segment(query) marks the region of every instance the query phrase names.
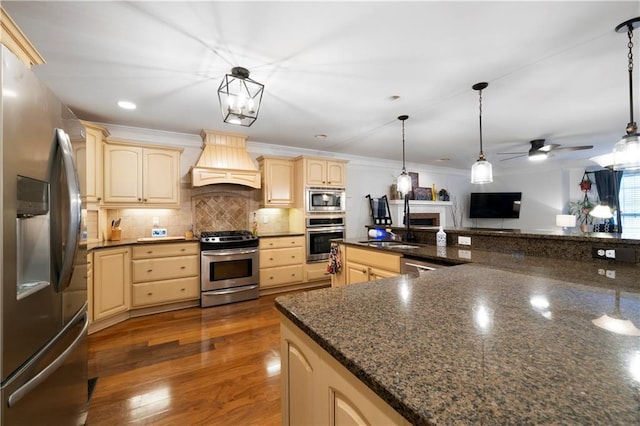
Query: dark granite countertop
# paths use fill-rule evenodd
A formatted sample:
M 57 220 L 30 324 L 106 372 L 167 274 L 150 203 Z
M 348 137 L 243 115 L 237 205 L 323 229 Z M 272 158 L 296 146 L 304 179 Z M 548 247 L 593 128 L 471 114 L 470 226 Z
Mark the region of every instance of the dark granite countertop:
M 304 236 L 304 232 L 274 232 L 272 233 L 260 233 L 259 236 L 260 238 L 279 237 L 285 237 L 300 236 Z
M 406 275 L 393 278 L 278 297 L 275 302 L 278 309 L 409 421 L 418 424 L 640 424 L 640 336 L 617 334 L 596 326 L 593 320 L 614 312 L 618 293 L 620 314 L 640 327 L 640 284 L 637 264 L 579 262 L 472 250 L 460 257 L 457 248 L 448 247 L 445 257 L 432 245 L 413 249 L 413 256 L 446 260 L 450 263 L 466 263 L 429 272 L 419 278 Z
M 87 243 L 88 250 L 94 250 L 108 248 L 137 245 L 146 244 L 171 243 L 199 242 L 199 239 L 194 237 L 194 238 L 187 239 L 183 238 L 179 239 L 168 238 L 168 239 L 163 238 L 145 239 L 143 242 L 138 239 L 124 239 L 116 241 L 107 241 L 93 242 Z

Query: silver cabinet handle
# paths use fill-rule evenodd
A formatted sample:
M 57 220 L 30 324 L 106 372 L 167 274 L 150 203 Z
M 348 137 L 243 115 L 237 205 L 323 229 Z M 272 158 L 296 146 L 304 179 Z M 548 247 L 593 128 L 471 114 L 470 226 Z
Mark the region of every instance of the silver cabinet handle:
M 87 313 L 83 314 L 84 320 L 84 324 L 82 330 L 69 347 L 50 364 L 30 380 L 19 388 L 8 397 L 8 406 L 12 407 L 30 392 L 43 382 L 63 364 L 66 360 L 74 351 L 81 341 L 86 335 L 89 325 Z

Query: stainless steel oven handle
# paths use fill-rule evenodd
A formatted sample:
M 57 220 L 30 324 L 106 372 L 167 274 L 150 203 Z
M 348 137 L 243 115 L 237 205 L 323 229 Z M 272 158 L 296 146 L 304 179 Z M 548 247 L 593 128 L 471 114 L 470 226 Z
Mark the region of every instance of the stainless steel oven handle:
M 209 250 L 201 252 L 202 256 L 210 257 L 219 256 L 226 256 L 233 255 L 252 254 L 258 252 L 257 248 L 253 249 L 243 250 Z
M 345 231 L 345 227 L 343 226 L 334 226 L 330 227 L 317 228 L 313 227 L 307 227 L 307 233 L 317 233 L 336 232 Z
M 247 286 L 243 286 L 235 287 L 227 289 L 220 290 L 208 291 L 203 294 L 210 295 L 223 295 L 236 293 L 245 291 L 252 290 L 258 287 L 258 285 L 251 285 Z

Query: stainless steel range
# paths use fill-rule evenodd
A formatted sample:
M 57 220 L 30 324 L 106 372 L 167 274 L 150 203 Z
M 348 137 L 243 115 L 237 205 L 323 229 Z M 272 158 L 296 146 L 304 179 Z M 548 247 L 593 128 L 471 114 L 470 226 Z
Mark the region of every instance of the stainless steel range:
M 201 256 L 201 307 L 206 307 L 259 298 L 259 253 L 258 249 L 259 239 L 249 231 L 223 231 L 209 232 L 201 232 L 200 238 Z

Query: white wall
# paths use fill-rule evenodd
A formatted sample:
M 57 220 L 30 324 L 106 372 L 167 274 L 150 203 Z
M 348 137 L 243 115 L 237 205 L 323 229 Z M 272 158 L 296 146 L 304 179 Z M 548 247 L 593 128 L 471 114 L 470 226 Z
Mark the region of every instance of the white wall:
M 515 228 L 525 230 L 555 230 L 555 214 L 567 213 L 567 203 L 582 198 L 584 194 L 580 192 L 579 186 L 585 167 L 593 167 L 593 162 L 584 161 L 567 164 L 563 168 L 561 163 L 549 163 L 545 165 L 524 163 L 522 169 L 500 170 L 499 165 L 494 164 L 494 183 L 485 185 L 473 185 L 469 183 L 470 170 L 458 170 L 412 163 L 407 163 L 406 170 L 419 173 L 419 183 L 423 188 L 435 184 L 437 189 L 446 188 L 457 207 L 458 216 L 462 215 L 461 226 L 501 228 Z M 402 167 L 400 162 L 359 156 L 344 156 L 329 152 L 298 149 L 283 146 L 247 141 L 247 150 L 254 159 L 261 155 L 275 155 L 288 156 L 309 155 L 342 158 L 348 160 L 347 171 L 347 238 L 358 238 L 366 236 L 365 226 L 371 223 L 367 193 L 376 198 L 387 195 Z M 153 144 L 178 146 L 184 149 L 181 161 L 182 182 L 190 182 L 189 168 L 197 161 L 201 151 L 202 141 L 199 135 L 176 133 L 106 124 L 102 124 L 111 132 L 110 138 Z M 523 192 L 520 219 L 468 219 L 469 192 L 502 192 Z M 595 193 L 589 193 L 590 200 L 596 197 Z

